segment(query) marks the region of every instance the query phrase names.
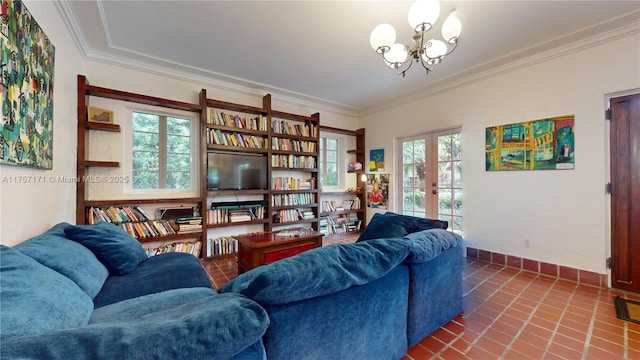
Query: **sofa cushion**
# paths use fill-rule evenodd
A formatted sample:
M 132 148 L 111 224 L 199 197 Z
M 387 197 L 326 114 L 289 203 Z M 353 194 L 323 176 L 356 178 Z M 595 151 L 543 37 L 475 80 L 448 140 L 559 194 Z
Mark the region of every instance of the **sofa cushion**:
M 239 276 L 222 287 L 219 292 L 234 292 L 242 294 L 256 301 L 261 304 L 270 306 L 284 304 L 329 294 L 349 288 L 356 285 L 361 285 L 382 277 L 404 260 L 408 253 L 410 243 L 402 239 L 382 239 L 352 244 L 341 244 L 318 248 L 263 266 L 254 269 Z
M 107 268 L 112 275 L 124 275 L 128 274 L 141 262 L 147 259 L 146 253 L 140 243 L 125 231 L 112 223 L 100 222 L 95 225 L 84 225 L 70 226 L 64 229 L 66 236 L 70 239 L 78 242 L 91 250 L 96 256 Z
M 36 260 L 43 265 L 48 267 L 58 272 L 74 281 L 84 292 L 92 298 L 99 292 L 109 274 L 107 269 L 96 257 L 90 250 L 77 242 L 70 240 L 65 237 L 64 229 L 72 225 L 66 223 L 59 223 L 44 233 L 23 242 L 13 248 Z
M 71 280 L 22 253 L 12 248 L 0 244 L 0 339 L 3 344 L 7 340 L 25 336 L 36 335 L 55 330 L 77 327 L 87 324 L 93 310 L 93 304 L 90 297 L 85 293 Z
M 448 222 L 439 220 L 403 215 L 391 212 L 387 212 L 383 214 L 377 213 L 373 216 L 365 229 L 358 239 L 357 242 L 373 239 L 403 237 L 408 234 L 432 228 L 437 228 L 446 229 L 448 226 Z
M 132 273 L 120 276 L 109 276 L 100 292 L 94 299 L 94 304 L 97 308 L 128 299 L 172 289 L 200 287 L 212 288 L 206 272 L 197 258 L 191 254 L 172 252 L 150 257 L 138 265 Z
M 441 229 L 429 229 L 405 235 L 404 239 L 411 241 L 411 251 L 403 263 L 410 264 L 414 264 L 426 262 L 437 256 L 444 251 L 450 248 L 458 246 L 462 243 L 463 239 L 459 234 L 449 231 Z
M 125 300 L 96 309 L 91 316 L 89 323 L 97 323 L 129 321 L 143 315 L 158 312 L 196 300 L 201 298 L 214 296 L 217 293 L 211 288 L 198 287 L 200 288 L 192 288 L 174 289 Z
M 230 359 L 246 349 L 257 345 L 261 349 L 261 339 L 269 324 L 269 318 L 265 310 L 256 303 L 238 294 L 223 294 L 186 301 L 180 305 L 166 308 L 161 311 L 140 314 L 121 321 L 94 323 L 79 328 L 47 333 L 39 337 L 29 337 L 1 343 L 0 358 L 5 359 L 125 359 Z M 264 359 L 264 352 L 253 351 L 258 357 L 253 358 Z

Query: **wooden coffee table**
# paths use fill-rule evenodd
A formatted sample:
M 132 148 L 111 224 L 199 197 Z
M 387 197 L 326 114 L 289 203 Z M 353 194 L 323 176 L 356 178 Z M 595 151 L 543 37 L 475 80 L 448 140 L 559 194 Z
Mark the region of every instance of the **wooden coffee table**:
M 239 274 L 259 266 L 271 263 L 278 260 L 283 259 L 314 248 L 322 246 L 322 233 L 309 229 L 296 228 L 277 231 L 256 233 L 236 236 L 238 243 L 238 272 Z

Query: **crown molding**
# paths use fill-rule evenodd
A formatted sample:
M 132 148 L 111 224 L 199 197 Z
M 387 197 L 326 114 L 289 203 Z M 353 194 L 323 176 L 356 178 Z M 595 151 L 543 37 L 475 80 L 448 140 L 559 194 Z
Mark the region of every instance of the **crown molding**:
M 55 1 L 54 4 L 63 21 L 76 45 L 76 47 L 82 56 L 85 57 L 87 56 L 86 50 L 88 46 L 85 39 L 82 34 L 81 28 L 70 6 L 70 1 L 64 0 L 59 1 Z

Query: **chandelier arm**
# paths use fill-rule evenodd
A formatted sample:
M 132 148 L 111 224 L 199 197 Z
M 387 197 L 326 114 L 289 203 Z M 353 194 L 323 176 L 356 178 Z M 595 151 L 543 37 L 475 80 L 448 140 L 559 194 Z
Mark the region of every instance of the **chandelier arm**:
M 402 75 L 402 77 L 405 77 L 405 73 L 410 69 L 413 62 L 413 60 L 412 62 L 410 57 L 408 61 L 403 63 L 402 65 L 406 64 L 408 62 L 409 65 L 402 71 L 400 71 L 401 67 L 400 65 L 398 68 L 394 68 L 395 73 L 398 75 Z

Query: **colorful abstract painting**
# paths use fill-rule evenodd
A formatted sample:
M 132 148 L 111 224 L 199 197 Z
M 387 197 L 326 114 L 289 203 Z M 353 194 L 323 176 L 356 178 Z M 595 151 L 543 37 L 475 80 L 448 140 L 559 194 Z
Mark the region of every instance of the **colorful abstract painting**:
M 556 117 L 506 125 L 495 126 L 486 128 L 486 171 L 536 170 L 559 169 L 574 169 L 575 146 L 574 141 L 574 114 Z
M 52 169 L 53 131 L 53 108 L 54 62 L 55 49 L 46 35 L 20 0 L 2 0 L 0 25 L 1 49 L 1 102 L 0 164 L 6 164 L 44 169 Z
M 384 159 L 384 149 L 373 149 L 371 150 L 370 151 L 370 172 L 384 172 L 385 170 Z

